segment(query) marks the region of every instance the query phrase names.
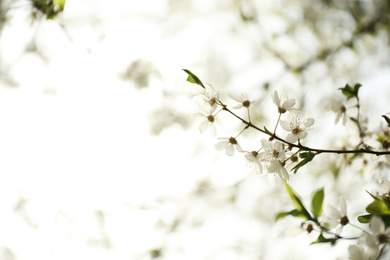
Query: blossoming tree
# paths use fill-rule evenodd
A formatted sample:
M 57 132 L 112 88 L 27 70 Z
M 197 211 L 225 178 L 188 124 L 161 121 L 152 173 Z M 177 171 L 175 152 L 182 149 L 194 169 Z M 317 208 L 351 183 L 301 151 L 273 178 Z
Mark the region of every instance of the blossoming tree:
M 338 240 L 353 240 L 357 242 L 349 247 L 350 259 L 384 259 L 389 247 L 390 239 L 390 182 L 386 179 L 379 179 L 380 188 L 368 194 L 374 199 L 369 205 L 360 205 L 366 209 L 367 214 L 358 216 L 357 221 L 369 225 L 365 230 L 353 224 L 347 210 L 347 204 L 344 198 L 340 198 L 340 210 L 331 205 L 323 206 L 325 195 L 324 187 L 313 192 L 310 209 L 288 183 L 291 176 L 298 173 L 299 169 L 310 163 L 318 155 L 326 153 L 340 155 L 351 154 L 355 156 L 366 154 L 380 158 L 372 158 L 376 163 L 380 162 L 386 165 L 390 165 L 389 140 L 390 136 L 388 131 L 373 133 L 369 132 L 366 126 L 367 120 L 360 117 L 359 89 L 363 86 L 358 83 L 352 86 L 348 84 L 338 90 L 349 100 L 355 98 L 356 115 L 348 118 L 346 112 L 346 107 L 338 98 L 332 101 L 331 108 L 336 114 L 336 123 L 342 118 L 344 126 L 348 119 L 355 123 L 359 133 L 360 139 L 355 149 L 322 149 L 305 146 L 302 142 L 308 135 L 308 131 L 312 129 L 315 119 L 307 116 L 300 117 L 300 111 L 294 107 L 296 103 L 294 98 L 279 95 L 278 91 L 274 91 L 272 98 L 278 112 L 278 118 L 273 131 L 251 123 L 250 108 L 254 101 L 249 99 L 247 94 L 243 93 L 239 96 L 231 95 L 231 98 L 238 102 L 232 109 L 247 109 L 247 118 L 241 117 L 219 98 L 219 92 L 209 85 L 204 83 L 189 70 L 184 70 L 188 75 L 187 81 L 201 86 L 204 90 L 203 94 L 195 97 L 195 101 L 209 109 L 209 113 L 203 113 L 203 120 L 199 128 L 202 133 L 208 126 L 215 137 L 216 130 L 214 123 L 217 116 L 223 112 L 231 114 L 234 118 L 245 125 L 238 134 L 228 137 L 221 137 L 214 147 L 218 150 L 225 150 L 226 155 L 231 156 L 235 155 L 235 151 L 242 154 L 250 166 L 254 166 L 258 174 L 269 174 L 277 176 L 282 182 L 294 205 L 292 210 L 279 212 L 275 217 L 275 221 L 288 216 L 302 219 L 301 226 L 307 233 L 318 232 L 317 239 L 312 243 L 328 243 L 334 246 Z M 239 137 L 250 127 L 263 134 L 263 138 L 258 141 L 258 150 L 248 151 L 240 145 Z M 343 228 L 348 225 L 360 230 L 360 235 L 353 237 L 343 236 Z M 375 137 L 381 147 L 375 148 L 369 145 L 366 141 L 367 136 Z M 288 134 L 286 135 L 280 134 L 278 130 L 279 124 Z M 390 119 L 387 115 L 382 115 L 385 121 L 390 128 Z

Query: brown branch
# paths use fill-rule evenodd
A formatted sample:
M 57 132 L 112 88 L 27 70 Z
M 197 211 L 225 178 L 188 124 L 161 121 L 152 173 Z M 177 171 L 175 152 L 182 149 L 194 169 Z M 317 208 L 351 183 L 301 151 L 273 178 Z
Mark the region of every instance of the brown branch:
M 378 156 L 383 155 L 390 155 L 390 151 L 375 151 L 367 149 L 349 150 L 344 150 L 346 149 L 341 150 L 323 149 L 312 148 L 299 144 L 290 143 L 274 134 L 271 133 L 258 127 L 250 122 L 247 121 L 236 114 L 227 108 L 227 105 L 223 104 L 220 100 L 220 104 L 223 108 L 223 110 L 227 111 L 245 124 L 249 127 L 250 127 L 270 136 L 270 137 L 286 144 L 293 148 L 297 148 L 300 150 L 313 152 L 317 154 L 325 153 L 346 154 L 359 154 L 363 153 L 368 154 L 373 154 Z

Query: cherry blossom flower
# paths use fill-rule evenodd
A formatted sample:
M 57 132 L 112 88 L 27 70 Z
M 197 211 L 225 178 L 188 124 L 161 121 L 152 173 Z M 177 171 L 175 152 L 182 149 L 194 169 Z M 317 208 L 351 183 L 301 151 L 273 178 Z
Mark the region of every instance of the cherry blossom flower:
M 385 224 L 381 218 L 377 216 L 373 216 L 370 221 L 370 229 L 371 233 L 368 233 L 364 234 L 362 238 L 371 251 L 377 252 L 379 247 L 379 245 L 383 245 L 384 243 L 388 243 L 389 239 L 390 231 L 390 227 L 385 228 Z
M 296 115 L 291 115 L 288 121 L 281 121 L 281 125 L 284 130 L 292 132 L 287 135 L 286 140 L 287 141 L 293 143 L 297 142 L 300 139 L 304 139 L 307 135 L 307 131 L 305 130 L 310 130 L 310 128 L 314 123 L 314 119 L 312 118 L 308 118 L 304 117 L 301 121 Z
M 374 195 L 383 199 L 389 199 L 390 195 L 390 181 L 384 178 L 380 178 L 379 177 L 378 182 L 380 185 L 380 187 L 379 187 L 373 191 L 373 193 Z
M 340 210 L 336 209 L 335 207 L 331 205 L 327 205 L 326 210 L 328 218 L 329 223 L 331 228 L 337 227 L 335 232 L 338 236 L 340 234 L 344 226 L 348 224 L 349 220 L 347 216 L 347 206 L 344 198 L 343 197 L 340 201 Z
M 333 112 L 337 113 L 336 119 L 335 120 L 335 124 L 337 124 L 341 118 L 342 116 L 342 121 L 343 125 L 346 125 L 347 116 L 346 115 L 347 110 L 343 103 L 338 99 L 334 98 L 333 98 L 330 105 Z
M 242 152 L 243 151 L 240 146 L 236 139 L 233 137 L 229 137 L 231 138 L 218 138 L 222 140 L 215 144 L 215 148 L 218 150 L 222 150 L 225 149 L 225 153 L 230 156 L 233 156 L 234 154 L 235 149 L 240 152 Z
M 251 152 L 245 151 L 245 155 L 244 155 L 247 161 L 251 168 L 254 164 L 257 173 L 260 174 L 262 174 L 263 170 L 262 163 L 261 165 L 260 159 L 260 155 L 257 151 L 253 151 Z
M 201 122 L 199 126 L 200 133 L 204 133 L 207 129 L 210 129 L 210 132 L 213 137 L 217 136 L 216 135 L 216 128 L 214 124 L 216 120 L 212 113 L 207 114 L 205 113 L 198 113 L 196 115 L 202 118 Z
M 240 103 L 232 108 L 237 109 L 244 107 L 247 108 L 249 108 L 250 105 L 254 103 L 254 101 L 250 101 L 248 98 L 248 95 L 245 93 L 241 93 L 241 96 L 234 94 L 230 94 L 229 96 L 236 101 Z
M 372 260 L 377 259 L 377 252 L 375 251 L 369 250 L 365 250 L 361 245 L 355 244 L 357 245 L 351 245 L 348 249 L 350 256 L 349 255 L 349 260 Z
M 270 173 L 277 173 L 282 179 L 286 180 L 290 179 L 287 171 L 284 166 L 285 160 L 285 153 L 283 148 L 283 144 L 279 142 L 271 142 L 267 140 L 264 139 L 261 141 L 263 146 L 264 152 L 261 153 L 261 161 L 265 163 L 266 165 L 267 171 Z
M 211 85 L 207 84 L 205 84 L 205 92 L 202 94 L 194 97 L 195 102 L 196 102 L 201 105 L 205 105 L 207 104 L 211 106 L 211 110 L 210 113 L 213 113 L 217 107 L 217 105 L 219 101 L 219 94 Z
M 294 103 L 296 103 L 294 98 L 290 98 L 283 96 L 279 96 L 278 92 L 276 91 L 274 91 L 274 93 L 272 97 L 273 99 L 274 104 L 278 107 L 278 112 L 282 114 L 287 112 L 288 111 L 292 111 L 290 112 L 296 111 L 298 110 L 292 107 L 296 104 Z

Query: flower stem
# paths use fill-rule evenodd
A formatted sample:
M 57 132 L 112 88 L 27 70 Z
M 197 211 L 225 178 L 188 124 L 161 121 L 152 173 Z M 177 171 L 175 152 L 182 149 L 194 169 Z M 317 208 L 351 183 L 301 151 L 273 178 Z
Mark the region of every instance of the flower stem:
M 273 134 L 275 135 L 277 127 L 279 123 L 281 116 L 282 113 L 279 113 L 279 116 L 276 124 L 275 127 Z

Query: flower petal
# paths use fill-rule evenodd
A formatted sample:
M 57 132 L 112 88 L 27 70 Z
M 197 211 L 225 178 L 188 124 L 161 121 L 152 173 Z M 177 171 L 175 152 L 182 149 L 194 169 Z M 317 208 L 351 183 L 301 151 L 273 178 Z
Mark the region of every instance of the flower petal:
M 277 91 L 275 89 L 273 96 L 272 96 L 274 104 L 278 107 L 280 107 L 280 101 L 279 96 Z
M 234 149 L 233 145 L 230 144 L 226 147 L 225 152 L 228 156 L 233 156 L 234 154 Z

